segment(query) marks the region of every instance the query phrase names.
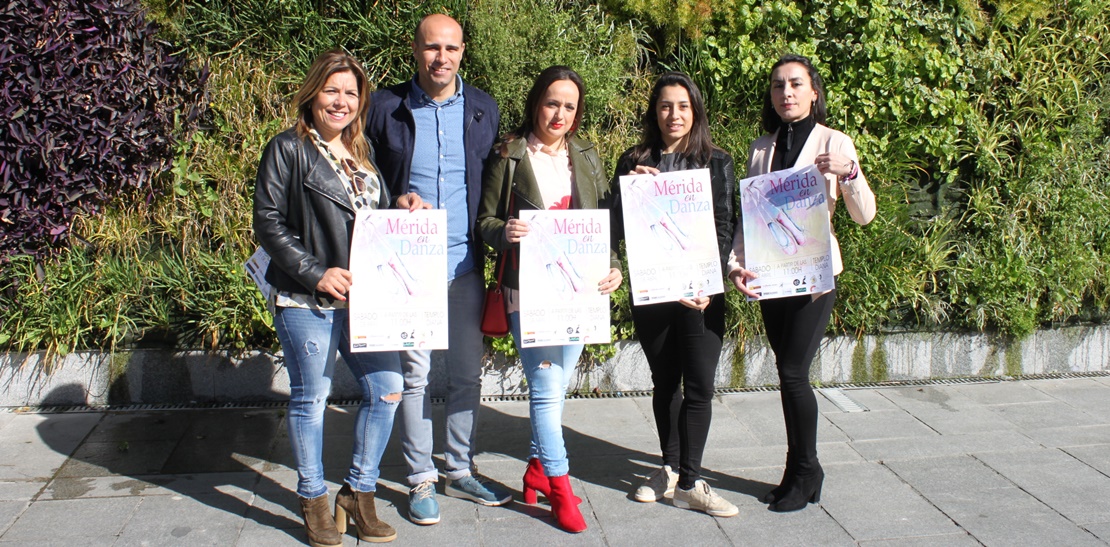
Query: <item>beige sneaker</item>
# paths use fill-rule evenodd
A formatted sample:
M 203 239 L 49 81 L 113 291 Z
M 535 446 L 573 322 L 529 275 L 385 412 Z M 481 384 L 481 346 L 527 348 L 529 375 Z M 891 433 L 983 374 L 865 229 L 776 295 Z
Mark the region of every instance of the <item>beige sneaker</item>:
M 678 488 L 674 491 L 674 498 L 673 502 L 676 507 L 701 511 L 716 517 L 730 517 L 738 514 L 738 508 L 714 492 L 704 480 L 699 479 L 695 483 L 694 487 L 688 491 Z
M 647 478 L 644 483 L 639 486 L 634 494 L 634 500 L 646 503 L 655 502 L 667 496 L 673 496 L 679 478 L 678 474 L 674 472 L 670 466 L 664 464 L 664 466 L 652 472 Z

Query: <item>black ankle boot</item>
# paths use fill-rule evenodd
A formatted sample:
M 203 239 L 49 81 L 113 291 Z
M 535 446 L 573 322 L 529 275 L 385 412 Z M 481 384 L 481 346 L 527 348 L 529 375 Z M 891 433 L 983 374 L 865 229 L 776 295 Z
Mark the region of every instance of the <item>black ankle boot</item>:
M 795 465 L 794 458 L 788 453 L 786 461 L 784 473 L 781 481 L 779 485 L 764 495 L 761 499 L 762 503 L 772 504 L 783 497 L 790 487 L 795 475 Z
M 797 473 L 780 499 L 770 505 L 769 510 L 776 512 L 790 512 L 802 509 L 809 503 L 819 503 L 824 475 L 823 470 L 818 463 L 812 473 L 805 474 Z

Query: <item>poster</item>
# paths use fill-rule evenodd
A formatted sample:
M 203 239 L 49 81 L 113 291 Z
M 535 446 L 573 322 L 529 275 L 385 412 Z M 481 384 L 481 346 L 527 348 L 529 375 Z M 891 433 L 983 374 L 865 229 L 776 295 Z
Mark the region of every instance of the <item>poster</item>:
M 598 285 L 610 272 L 610 235 L 609 212 L 605 210 L 521 210 L 521 218 L 529 223 L 529 234 L 521 238 L 519 262 L 521 347 L 609 343 L 611 339 L 609 296 L 598 293 Z
M 775 172 L 741 180 L 739 184 L 741 197 L 744 239 L 745 268 L 759 275 L 747 285 L 764 299 L 825 292 L 835 287 L 832 264 L 830 219 L 826 191 L 826 180 L 814 164 Z
M 349 296 L 351 352 L 406 350 L 413 349 L 446 349 L 448 345 L 447 298 L 446 211 L 433 209 L 410 212 L 402 209 L 362 210 L 356 214 L 350 261 L 353 282 Z
M 271 260 L 270 256 L 262 247 L 258 247 L 249 259 L 244 263 L 244 268 L 248 275 L 255 284 L 261 293 L 265 302 L 269 303 L 272 292 L 272 286 L 266 281 L 265 276 Z
M 723 293 L 723 285 L 709 170 L 698 169 L 647 175 L 620 176 L 626 244 L 630 282 L 630 299 L 635 306 Z

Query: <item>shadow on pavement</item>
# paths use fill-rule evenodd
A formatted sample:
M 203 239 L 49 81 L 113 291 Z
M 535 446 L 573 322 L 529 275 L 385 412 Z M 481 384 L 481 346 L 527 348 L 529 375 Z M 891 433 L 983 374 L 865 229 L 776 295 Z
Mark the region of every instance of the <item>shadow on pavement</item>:
M 282 470 L 272 462 L 279 444 L 289 442 L 283 434 L 285 409 L 181 409 L 177 410 L 106 412 L 48 484 L 43 496 L 58 499 L 158 495 L 160 489 L 187 497 L 232 516 L 252 520 L 262 527 L 281 530 L 303 542 L 302 522 L 297 517 L 299 510 L 295 493 L 265 472 Z M 49 428 L 51 414 L 44 414 L 48 419 L 39 425 L 40 432 Z M 65 447 L 50 447 L 64 454 Z M 51 436 L 42 435 L 49 445 Z M 189 533 L 176 528 L 174 533 Z

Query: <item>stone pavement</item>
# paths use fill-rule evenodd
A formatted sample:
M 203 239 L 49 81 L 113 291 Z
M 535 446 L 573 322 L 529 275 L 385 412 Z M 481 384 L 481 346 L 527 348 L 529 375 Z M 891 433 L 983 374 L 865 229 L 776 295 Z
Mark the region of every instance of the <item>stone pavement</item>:
M 669 502 L 642 504 L 630 500 L 629 491 L 659 463 L 649 397 L 569 399 L 565 413 L 565 428 L 576 490 L 590 529 L 576 536 L 559 531 L 542 506 L 484 507 L 440 495 L 443 522 L 426 528 L 405 519 L 406 490 L 397 485 L 404 473 L 396 441 L 386 452 L 378 513 L 399 530 L 396 545 L 518 545 L 522 544 L 655 545 L 1107 545 L 1110 540 L 1110 376 L 883 387 L 822 392 L 819 453 L 827 475 L 821 503 L 792 514 L 773 514 L 757 499 L 781 477 L 785 440 L 777 391 L 719 395 L 704 463 L 706 478 L 714 488 L 741 508 L 738 517 L 719 519 L 672 507 Z M 170 409 L 42 413 L 0 412 L 0 545 L 245 545 L 304 545 L 282 406 L 264 408 Z M 530 432 L 526 402 L 490 402 L 481 410 L 481 473 L 514 489 L 517 501 Z M 349 461 L 353 407 L 331 407 L 327 414 L 326 463 L 334 491 Z M 438 425 L 443 405 L 434 405 Z

